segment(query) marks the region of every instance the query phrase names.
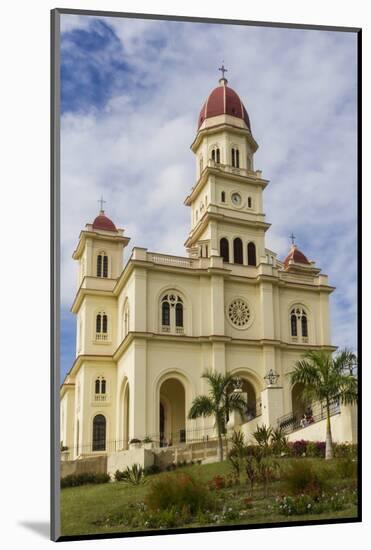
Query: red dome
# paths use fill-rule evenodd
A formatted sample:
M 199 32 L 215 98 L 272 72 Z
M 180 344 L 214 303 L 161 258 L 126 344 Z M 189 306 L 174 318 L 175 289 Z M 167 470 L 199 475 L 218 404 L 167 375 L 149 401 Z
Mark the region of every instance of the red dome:
M 97 229 L 109 231 L 113 231 L 117 232 L 117 230 L 114 224 L 104 213 L 104 211 L 100 211 L 100 213 L 95 219 L 93 223 L 93 229 Z
M 285 257 L 284 264 L 285 268 L 287 268 L 291 259 L 293 261 L 296 263 L 310 265 L 310 263 L 306 257 L 296 246 L 297 245 L 293 245 L 289 253 L 286 258 Z
M 245 108 L 237 93 L 231 88 L 227 86 L 227 79 L 220 79 L 220 85 L 213 90 L 206 101 L 201 110 L 198 121 L 198 127 L 199 129 L 205 119 L 224 114 L 230 115 L 244 120 L 249 130 L 251 130 L 249 118 Z

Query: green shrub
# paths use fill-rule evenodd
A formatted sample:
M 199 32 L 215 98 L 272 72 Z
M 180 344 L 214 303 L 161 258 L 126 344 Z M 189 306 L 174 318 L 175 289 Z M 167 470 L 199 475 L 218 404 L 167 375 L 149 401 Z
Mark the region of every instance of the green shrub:
M 342 510 L 351 504 L 356 504 L 356 492 L 342 492 L 335 492 L 328 494 L 323 493 L 316 497 L 306 494 L 302 494 L 295 496 L 288 496 L 278 497 L 276 500 L 275 506 L 278 513 L 286 516 L 312 514 L 318 514 L 324 512 L 332 512 Z
M 358 452 L 358 448 L 357 444 L 343 443 L 334 443 L 333 446 L 334 457 L 337 458 L 353 458 L 351 459 L 357 458 Z
M 95 484 L 106 483 L 110 481 L 110 477 L 109 474 L 103 473 L 98 474 L 93 472 L 86 472 L 88 473 L 75 474 L 71 474 L 62 478 L 61 479 L 61 488 L 74 487 L 86 484 Z
M 182 473 L 178 473 L 174 475 L 164 475 L 152 481 L 145 499 L 150 510 L 169 510 L 173 509 L 179 512 L 186 510 L 192 515 L 211 507 L 213 501 L 209 492 L 205 485 L 188 474 Z
M 264 424 L 260 426 L 258 425 L 256 429 L 252 434 L 258 445 L 262 448 L 267 452 L 268 452 L 273 431 L 272 427 L 268 427 Z
M 304 494 L 315 496 L 321 494 L 324 490 L 328 488 L 331 469 L 327 468 L 323 468 L 320 470 L 315 470 L 310 462 L 306 460 L 293 462 L 289 468 L 283 473 L 284 484 L 289 494 L 293 495 Z
M 342 479 L 353 479 L 357 477 L 357 460 L 349 457 L 345 457 L 347 458 L 342 458 L 337 460 L 336 467 L 336 472 L 338 477 Z
M 273 454 L 278 455 L 285 453 L 287 453 L 288 449 L 288 440 L 282 428 L 278 426 L 278 428 L 272 430 L 271 435 L 271 446 Z
M 293 515 L 302 515 L 307 514 L 320 513 L 324 511 L 324 507 L 322 502 L 317 501 L 311 496 L 306 494 L 302 494 L 298 496 L 285 496 L 276 500 L 276 506 L 278 513 L 288 516 Z
M 145 468 L 144 469 L 144 473 L 146 476 L 151 475 L 157 474 L 161 472 L 161 469 L 159 465 L 155 464 L 148 466 Z
M 134 485 L 139 485 L 145 481 L 145 477 L 144 470 L 142 466 L 138 464 L 133 464 L 132 468 L 128 467 L 124 471 L 120 473 L 121 480 L 127 483 Z
M 117 469 L 114 475 L 115 480 L 118 481 L 122 481 L 124 478 L 124 472 Z
M 234 431 L 231 439 L 232 443 L 232 447 L 228 454 L 228 458 L 231 465 L 234 471 L 234 474 L 238 481 L 239 482 L 245 456 L 246 456 L 246 447 L 243 433 Z

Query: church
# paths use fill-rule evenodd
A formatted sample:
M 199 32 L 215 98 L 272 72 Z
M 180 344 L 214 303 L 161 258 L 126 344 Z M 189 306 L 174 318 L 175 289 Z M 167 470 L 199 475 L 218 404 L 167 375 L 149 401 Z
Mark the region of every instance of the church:
M 194 397 L 208 392 L 207 382 L 200 376 L 207 369 L 222 373 L 231 373 L 237 378 L 248 403 L 245 417 L 239 419 L 239 426 L 247 436 L 259 422 L 275 426 L 303 414 L 299 388 L 290 386 L 289 373 L 306 350 L 332 350 L 330 330 L 329 297 L 334 290 L 327 277 L 294 243 L 283 260 L 265 246 L 265 235 L 270 226 L 264 215 L 263 194 L 269 183 L 254 166 L 254 155 L 258 148 L 247 111 L 239 96 L 228 84 L 223 66 L 218 86 L 212 90 L 200 111 L 195 137 L 191 147 L 195 157 L 195 183 L 183 203 L 190 208 L 190 230 L 185 243 L 185 256 L 178 257 L 134 246 L 130 257 L 124 264 L 124 254 L 130 239 L 101 209 L 98 216 L 81 231 L 73 257 L 78 267 L 78 286 L 71 310 L 76 316 L 77 329 L 76 358 L 61 387 L 61 444 L 70 459 L 128 450 L 132 441 L 149 442 L 156 447 L 169 446 L 216 437 L 213 418 L 189 420 L 187 416 Z M 352 441 L 354 428 L 337 409 L 342 428 L 333 427 L 334 439 Z M 324 428 L 310 437 L 308 426 L 308 439 L 324 439 Z

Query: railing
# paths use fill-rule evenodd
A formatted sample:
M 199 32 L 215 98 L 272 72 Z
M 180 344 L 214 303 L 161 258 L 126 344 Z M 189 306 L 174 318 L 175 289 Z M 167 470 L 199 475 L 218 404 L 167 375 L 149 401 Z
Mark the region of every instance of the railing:
M 107 394 L 95 394 L 94 397 L 94 401 L 104 402 L 107 401 Z
M 235 167 L 231 165 L 219 163 L 216 162 L 211 159 L 209 159 L 208 164 L 209 167 L 216 168 L 225 172 L 233 173 L 245 176 L 250 176 L 260 177 L 261 174 L 260 171 L 255 171 L 237 167 Z
M 104 333 L 96 333 L 95 338 L 96 341 L 107 341 L 108 339 L 108 334 Z
M 147 255 L 149 260 L 155 263 L 165 265 L 177 267 L 189 268 L 193 267 L 194 260 L 189 258 L 154 253 L 148 252 Z
M 174 329 L 170 329 L 172 328 L 168 325 L 162 325 L 161 328 L 161 332 L 169 333 L 174 332 Z M 178 334 L 184 334 L 184 327 L 175 327 L 175 333 Z
M 183 446 L 190 443 L 202 443 L 213 442 L 217 440 L 217 434 L 215 428 L 182 429 L 172 432 L 154 433 L 139 436 L 135 435 L 135 439 L 139 439 L 138 447 L 145 447 L 147 446 L 155 448 L 169 448 L 179 446 Z M 119 439 L 121 440 L 114 440 L 98 441 L 100 449 L 93 451 L 93 445 L 92 441 L 82 445 L 68 447 L 69 457 L 71 459 L 76 456 L 76 449 L 79 455 L 102 454 L 127 450 L 131 448 L 130 440 Z M 144 441 L 146 438 L 152 440 L 147 443 Z
M 315 402 L 308 407 L 304 418 L 300 417 L 300 413 L 291 412 L 277 419 L 277 425 L 287 434 L 292 433 L 292 432 L 306 427 L 314 423 L 324 420 L 327 416 L 326 406 L 324 402 Z M 340 413 L 340 404 L 338 399 L 333 399 L 330 404 L 330 416 Z

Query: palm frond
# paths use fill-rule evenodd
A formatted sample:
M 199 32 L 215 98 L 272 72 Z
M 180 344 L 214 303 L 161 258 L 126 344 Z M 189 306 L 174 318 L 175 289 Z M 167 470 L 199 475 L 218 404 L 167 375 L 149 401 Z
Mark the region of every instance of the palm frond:
M 202 416 L 205 417 L 215 414 L 216 410 L 215 403 L 207 396 L 202 395 L 196 397 L 193 401 L 192 405 L 189 411 L 188 416 L 189 419 L 194 419 Z

